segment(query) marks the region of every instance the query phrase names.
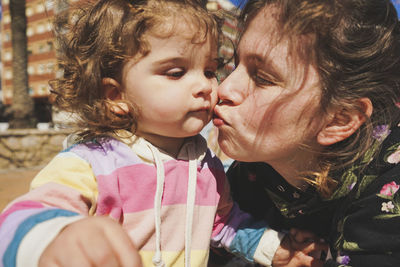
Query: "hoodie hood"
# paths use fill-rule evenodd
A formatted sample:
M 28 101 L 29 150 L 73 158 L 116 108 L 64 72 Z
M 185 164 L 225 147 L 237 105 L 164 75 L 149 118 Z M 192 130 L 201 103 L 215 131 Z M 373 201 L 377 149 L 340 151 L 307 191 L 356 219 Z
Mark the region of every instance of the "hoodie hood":
M 148 163 L 155 163 L 154 155 L 151 148 L 156 149 L 159 153 L 160 160 L 163 162 L 174 159 L 178 160 L 182 160 L 189 161 L 190 159 L 188 150 L 190 147 L 194 157 L 198 162 L 202 161 L 206 155 L 207 145 L 206 141 L 200 135 L 188 138 L 186 138 L 183 144 L 176 157 L 171 155 L 159 148 L 153 145 L 149 142 L 143 138 L 137 136 L 133 136 L 128 139 L 124 139 L 120 140 L 128 145 L 133 148 L 138 157 L 139 157 L 144 161 Z

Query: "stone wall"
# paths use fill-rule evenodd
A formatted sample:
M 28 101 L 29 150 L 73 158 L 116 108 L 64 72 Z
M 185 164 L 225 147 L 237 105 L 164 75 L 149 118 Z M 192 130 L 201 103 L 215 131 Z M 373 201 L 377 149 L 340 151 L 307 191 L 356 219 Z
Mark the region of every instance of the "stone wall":
M 62 151 L 62 143 L 66 136 L 71 133 L 71 130 L 57 130 L 51 129 L 47 130 L 29 129 L 17 129 L 15 130 L 9 130 L 0 132 L 0 170 L 20 168 L 27 168 L 46 165 L 61 149 Z

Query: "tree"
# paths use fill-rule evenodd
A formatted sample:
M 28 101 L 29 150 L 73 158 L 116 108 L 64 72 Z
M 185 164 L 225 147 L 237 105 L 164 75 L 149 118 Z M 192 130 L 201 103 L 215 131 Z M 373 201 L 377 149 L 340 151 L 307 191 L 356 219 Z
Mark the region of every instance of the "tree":
M 28 61 L 27 44 L 27 38 L 26 34 L 27 22 L 25 11 L 25 0 L 10 0 L 11 27 L 12 43 L 12 57 L 13 59 L 12 63 L 13 77 L 12 81 L 13 85 L 13 96 L 11 110 L 11 118 L 9 122 L 9 128 L 34 128 L 36 125 L 36 121 L 34 113 L 34 102 L 29 93 L 27 65 Z

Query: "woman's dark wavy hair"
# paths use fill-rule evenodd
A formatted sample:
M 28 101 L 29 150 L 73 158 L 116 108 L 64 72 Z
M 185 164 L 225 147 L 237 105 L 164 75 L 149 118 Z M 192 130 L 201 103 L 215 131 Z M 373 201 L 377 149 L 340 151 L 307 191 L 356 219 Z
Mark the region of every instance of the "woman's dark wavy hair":
M 130 59 L 139 59 L 151 51 L 146 39 L 146 34 L 150 32 L 166 38 L 175 33 L 175 26 L 186 22 L 194 28 L 192 42 L 203 42 L 208 37 L 217 42 L 218 34 L 217 24 L 213 15 L 209 14 L 200 1 L 189 0 L 100 0 L 88 3 L 83 7 L 78 8 L 66 19 L 65 15 L 58 16 L 55 22 L 57 39 L 59 46 L 59 64 L 62 71 L 62 77 L 50 81 L 55 106 L 62 110 L 73 112 L 79 117 L 78 124 L 81 130 L 80 134 L 87 138 L 92 138 L 122 129 L 126 129 L 134 133 L 137 126 L 138 111 L 134 103 L 128 103 L 131 111 L 125 116 L 120 116 L 110 111 L 110 105 L 114 104 L 106 99 L 102 84 L 102 79 L 108 77 L 121 82 L 123 65 Z M 172 26 L 168 28 L 169 23 L 164 21 L 172 19 Z M 61 24 L 68 20 L 66 25 Z
M 245 30 L 250 21 L 264 7 L 270 5 L 277 7 L 280 13 L 278 17 L 279 33 L 290 39 L 292 49 L 307 51 L 312 53 L 304 53 L 306 62 L 313 64 L 319 73 L 322 93 L 320 105 L 321 111 L 325 112 L 332 107 L 340 107 L 350 110 L 358 109 L 356 100 L 363 97 L 368 97 L 373 105 L 373 114 L 366 121 L 360 129 L 349 138 L 334 145 L 327 146 L 320 156 L 322 172 L 314 176 L 314 182 L 323 194 L 332 192 L 328 187 L 332 184 L 327 175 L 333 171 L 343 169 L 357 161 L 361 161 L 366 152 L 377 142 L 372 135 L 375 126 L 384 124 L 391 126 L 398 123 L 399 117 L 399 109 L 396 105 L 400 99 L 400 25 L 397 15 L 396 10 L 390 0 L 250 0 L 241 15 L 242 27 Z M 310 38 L 310 42 L 301 42 L 299 36 Z M 268 25 L 259 25 L 259 27 L 268 27 Z M 305 48 L 301 45 L 310 46 Z

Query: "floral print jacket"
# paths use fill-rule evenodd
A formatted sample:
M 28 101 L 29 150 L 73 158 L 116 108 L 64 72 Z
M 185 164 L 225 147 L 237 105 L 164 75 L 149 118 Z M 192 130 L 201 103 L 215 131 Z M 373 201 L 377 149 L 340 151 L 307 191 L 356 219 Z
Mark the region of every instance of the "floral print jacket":
M 390 129 L 385 125 L 376 127 L 374 131 L 375 145 L 371 150 L 380 149 L 374 158 L 368 152 L 360 163 L 368 162 L 367 167 L 361 169 L 357 164 L 339 174 L 337 177 L 340 183 L 337 189 L 329 199 L 325 199 L 319 196 L 313 188 L 308 188 L 305 192 L 293 187 L 268 165 L 264 163 L 251 163 L 235 162 L 228 171 L 234 200 L 239 203 L 241 208 L 259 218 L 266 219 L 270 226 L 278 230 L 283 231 L 294 227 L 311 231 L 317 234 L 329 242 L 332 258 L 327 260 L 324 266 L 329 267 L 337 266 L 368 267 L 400 266 L 400 124 Z

